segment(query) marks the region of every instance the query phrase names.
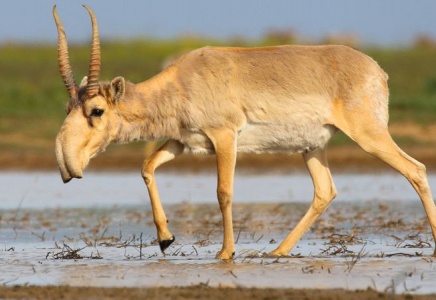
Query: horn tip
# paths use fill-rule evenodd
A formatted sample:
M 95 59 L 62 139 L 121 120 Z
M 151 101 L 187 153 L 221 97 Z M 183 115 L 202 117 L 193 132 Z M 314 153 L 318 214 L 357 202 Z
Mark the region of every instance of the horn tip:
M 88 11 L 88 12 L 92 17 L 94 14 L 91 8 L 88 6 L 84 4 L 81 5 Z

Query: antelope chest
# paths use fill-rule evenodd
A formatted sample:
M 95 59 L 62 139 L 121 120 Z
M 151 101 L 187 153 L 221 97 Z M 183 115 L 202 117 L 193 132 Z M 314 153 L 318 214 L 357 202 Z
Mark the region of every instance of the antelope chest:
M 248 123 L 238 132 L 237 141 L 237 151 L 247 153 L 277 153 L 281 152 L 292 153 L 296 153 L 309 152 L 325 146 L 337 130 L 334 126 L 318 124 L 273 124 L 269 123 L 253 124 Z M 186 151 L 201 154 L 214 154 L 213 144 L 206 134 L 200 130 L 191 130 L 183 129 L 180 142 L 186 146 Z

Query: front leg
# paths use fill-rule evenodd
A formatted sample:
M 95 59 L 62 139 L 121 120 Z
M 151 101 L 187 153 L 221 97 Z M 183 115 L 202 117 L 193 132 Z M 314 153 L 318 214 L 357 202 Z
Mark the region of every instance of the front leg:
M 217 160 L 218 179 L 217 194 L 221 212 L 222 213 L 224 234 L 223 239 L 223 245 L 221 251 L 217 254 L 216 258 L 225 259 L 229 259 L 233 258 L 235 251 L 232 217 L 232 205 L 233 189 L 234 173 L 236 161 L 236 136 L 235 132 L 229 129 L 215 129 L 211 130 L 205 130 L 206 135 L 210 138 L 214 146 Z
M 161 251 L 164 253 L 164 250 L 170 246 L 174 242 L 175 238 L 170 232 L 167 227 L 167 220 L 160 200 L 154 174 L 155 169 L 161 165 L 173 159 L 182 153 L 184 149 L 184 145 L 174 140 L 169 140 L 150 157 L 144 161 L 142 172 L 142 176 L 148 189 L 152 208 L 154 222 L 157 229 L 157 234 Z

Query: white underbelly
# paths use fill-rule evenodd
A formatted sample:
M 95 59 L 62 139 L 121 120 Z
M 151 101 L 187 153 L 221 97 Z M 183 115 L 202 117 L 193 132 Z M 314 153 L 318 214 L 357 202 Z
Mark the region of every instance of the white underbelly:
M 328 125 L 306 125 L 306 126 L 291 124 L 248 124 L 238 133 L 237 146 L 237 151 L 247 153 L 276 153 L 280 152 L 295 153 L 309 152 L 325 146 L 337 130 L 334 126 Z M 212 143 L 206 135 L 200 131 L 185 131 L 180 142 L 186 146 L 186 150 L 195 153 L 214 154 L 214 149 Z
M 323 148 L 336 131 L 336 127 L 329 125 L 318 125 L 306 126 L 291 124 L 248 124 L 240 133 L 238 139 L 238 152 L 258 153 L 271 152 L 269 153 L 283 152 L 296 153 L 309 152 L 319 148 Z

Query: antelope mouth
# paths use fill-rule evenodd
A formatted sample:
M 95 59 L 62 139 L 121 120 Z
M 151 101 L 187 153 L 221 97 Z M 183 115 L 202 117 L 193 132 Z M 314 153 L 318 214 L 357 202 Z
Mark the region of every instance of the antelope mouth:
M 62 178 L 64 184 L 68 183 L 74 178 L 71 177 L 66 179 Z
M 65 182 L 65 184 L 69 182 L 74 178 L 76 179 L 80 179 L 84 177 L 83 176 L 82 174 L 78 175 L 72 175 L 69 173 L 64 175 L 63 171 L 61 169 L 61 176 L 64 184 Z
M 84 178 L 83 177 L 83 168 L 77 163 L 72 163 L 65 160 L 63 156 L 58 158 L 58 162 L 61 175 L 61 177 L 64 183 L 66 183 L 70 182 L 73 178 L 78 179 Z
M 78 170 L 73 168 L 69 168 L 65 163 L 63 160 L 62 161 L 58 161 L 59 165 L 60 172 L 61 176 L 63 182 L 66 183 L 70 182 L 73 178 L 78 179 L 79 179 L 83 178 L 83 174 L 82 170 Z

